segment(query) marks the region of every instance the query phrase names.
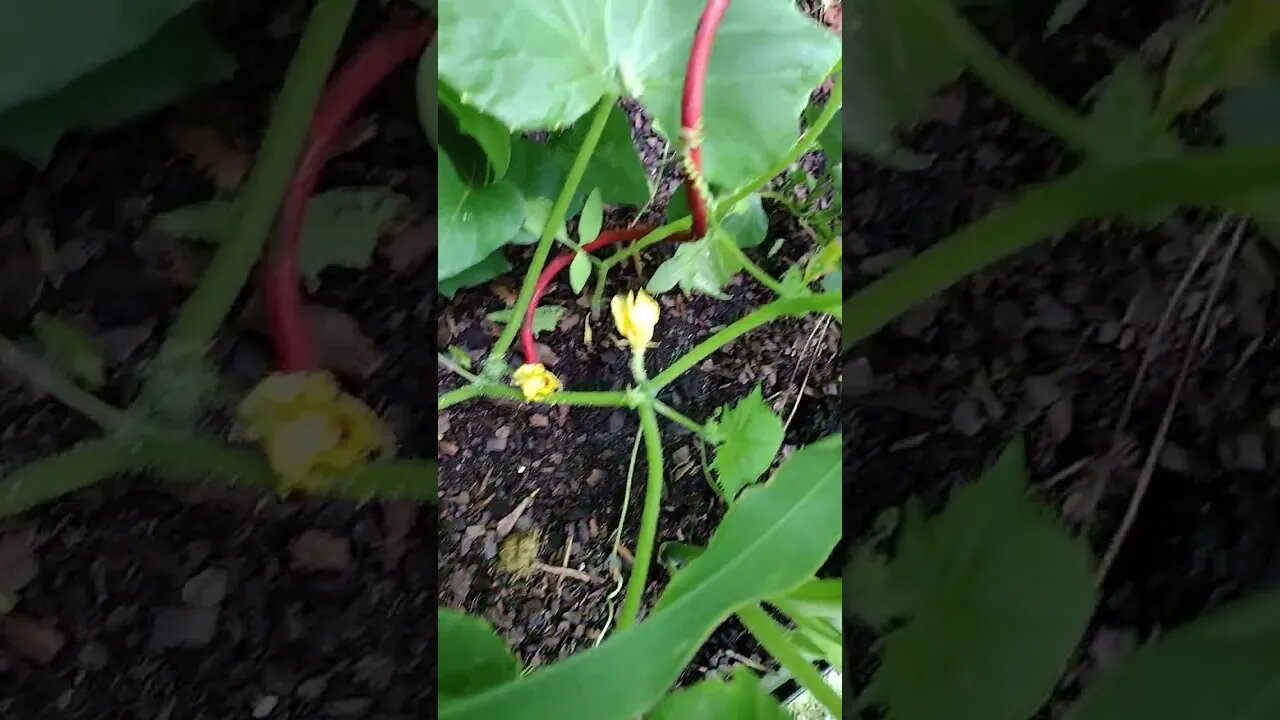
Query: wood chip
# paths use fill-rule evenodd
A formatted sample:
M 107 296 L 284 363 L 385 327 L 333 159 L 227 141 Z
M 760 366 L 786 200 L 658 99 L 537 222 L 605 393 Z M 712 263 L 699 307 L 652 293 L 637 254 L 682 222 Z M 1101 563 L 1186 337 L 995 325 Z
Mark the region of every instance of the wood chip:
M 505 538 L 514 528 L 516 523 L 524 513 L 538 494 L 536 490 L 517 505 L 510 513 L 498 521 L 496 528 L 497 534 L 499 538 Z

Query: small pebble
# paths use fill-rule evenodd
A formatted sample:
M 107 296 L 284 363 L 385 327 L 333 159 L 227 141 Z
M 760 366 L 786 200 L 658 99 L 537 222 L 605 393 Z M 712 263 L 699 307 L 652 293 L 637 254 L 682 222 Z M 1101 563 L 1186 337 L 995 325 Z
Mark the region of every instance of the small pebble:
M 268 695 L 263 697 L 254 705 L 252 713 L 253 717 L 259 720 L 269 717 L 279 703 L 279 698 L 274 695 Z

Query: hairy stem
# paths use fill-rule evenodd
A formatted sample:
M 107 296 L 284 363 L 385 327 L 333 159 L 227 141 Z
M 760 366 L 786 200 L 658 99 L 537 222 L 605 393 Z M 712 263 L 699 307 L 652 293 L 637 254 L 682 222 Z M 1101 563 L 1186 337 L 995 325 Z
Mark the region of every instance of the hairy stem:
M 222 244 L 197 288 L 184 304 L 155 361 L 161 369 L 182 364 L 203 355 L 236 299 L 261 252 L 307 137 L 307 129 L 357 0 L 319 0 L 306 26 L 267 127 L 258 158 L 242 192 L 234 231 L 228 241 Z
M 25 352 L 7 338 L 0 337 L 0 364 L 8 367 L 21 376 L 35 388 L 48 394 L 72 409 L 77 411 L 107 430 L 118 430 L 133 423 L 128 413 L 105 402 L 85 390 L 35 357 Z
M 556 231 L 564 221 L 571 201 L 579 186 L 598 143 L 616 99 L 612 96 L 603 97 L 597 106 L 587 133 L 571 167 L 563 187 L 551 209 L 510 317 L 490 352 L 482 374 L 489 380 L 497 380 L 505 374 L 507 351 L 515 339 L 534 294 L 535 286 L 550 253 Z
M 660 432 L 653 406 L 643 403 L 638 409 L 643 437 L 645 443 L 647 467 L 647 484 L 635 555 L 635 561 L 628 579 L 626 592 L 618 621 L 617 629 L 621 631 L 635 624 L 646 585 L 648 573 L 652 560 L 660 512 L 663 486 L 663 457 Z
M 705 425 L 700 424 L 666 404 L 657 400 L 653 400 L 653 406 L 657 413 L 682 426 L 699 436 L 705 438 L 707 434 L 707 429 Z
M 310 126 L 308 142 L 285 195 L 277 226 L 277 241 L 263 272 L 265 310 L 276 346 L 278 367 L 286 373 L 313 369 L 314 359 L 310 330 L 304 316 L 299 285 L 301 241 L 308 204 L 318 183 L 321 171 L 333 153 L 341 132 L 362 103 L 397 67 L 419 56 L 434 31 L 434 20 L 406 27 L 393 19 L 392 25 L 370 39 L 342 69 L 323 93 Z
M 826 293 L 819 295 L 781 299 L 763 306 L 724 328 L 693 348 L 648 382 L 648 388 L 655 393 L 701 362 L 719 349 L 750 331 L 784 316 L 793 315 L 797 316 L 812 312 L 833 312 L 840 307 L 840 293 Z
M 960 14 L 952 4 L 936 2 L 932 0 L 905 0 L 915 4 L 917 10 L 929 16 L 945 42 L 949 43 L 963 56 L 965 63 L 995 91 L 1027 117 L 1077 150 L 1084 151 L 1093 145 L 1091 138 L 1093 134 L 1081 116 L 1071 107 L 1049 94 L 1018 66 L 1002 57 Z
M 967 277 L 1051 235 L 1064 232 L 1083 219 L 1134 212 L 1145 208 L 1187 203 L 1227 210 L 1243 210 L 1257 193 L 1280 182 L 1280 145 L 1246 150 L 1190 151 L 1176 157 L 1146 161 L 1122 168 L 1083 169 L 1029 191 L 1014 203 L 992 213 L 949 236 L 849 298 L 844 304 L 842 348 L 846 350 L 919 303 Z
M 733 238 L 726 233 L 716 233 L 716 240 L 722 243 L 752 277 L 781 298 L 794 294 L 788 292 L 781 282 L 776 279 L 749 258 Z

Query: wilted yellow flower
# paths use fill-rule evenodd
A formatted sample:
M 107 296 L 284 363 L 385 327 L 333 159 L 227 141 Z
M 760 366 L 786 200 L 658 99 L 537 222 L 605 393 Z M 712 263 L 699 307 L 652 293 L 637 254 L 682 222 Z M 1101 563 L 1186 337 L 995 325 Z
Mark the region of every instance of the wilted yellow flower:
M 629 293 L 625 297 L 620 295 L 614 296 L 611 302 L 611 310 L 618 330 L 627 340 L 636 354 L 643 354 L 652 339 L 655 327 L 660 315 L 660 309 L 658 303 L 642 289 L 637 293 Z
M 340 472 L 369 459 L 391 452 L 394 444 L 390 434 L 375 413 L 361 401 L 343 392 L 329 372 L 271 374 L 248 394 L 239 406 L 239 413 L 246 436 L 262 445 L 273 469 L 280 478 L 284 489 L 322 487 Z
M 558 378 L 540 363 L 526 363 L 519 367 L 513 374 L 513 381 L 522 391 L 527 401 L 533 402 L 542 400 L 561 389 L 562 385 Z

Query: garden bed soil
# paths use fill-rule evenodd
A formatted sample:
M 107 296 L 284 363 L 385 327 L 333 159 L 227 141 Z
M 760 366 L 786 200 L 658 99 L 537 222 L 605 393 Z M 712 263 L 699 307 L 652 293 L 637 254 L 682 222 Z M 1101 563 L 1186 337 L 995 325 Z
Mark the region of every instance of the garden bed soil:
M 1136 406 L 1118 453 L 1113 451 L 1114 429 L 1157 321 L 1216 217 L 1187 211 L 1147 230 L 1119 222 L 1088 223 L 961 283 L 854 347 L 844 361 L 845 537 L 855 542 L 871 535 L 878 515 L 919 493 L 936 510 L 956 485 L 973 480 L 1017 432 L 1027 437 L 1035 491 L 1102 556 L 1116 533 L 1186 352 L 1198 351 L 1146 499 L 1105 583 L 1090 630 L 1043 718 L 1061 718 L 1082 685 L 1137 645 L 1247 593 L 1274 586 L 1280 578 L 1280 538 L 1273 523 L 1280 509 L 1280 392 L 1275 249 L 1251 227 L 1212 313 L 1212 331 L 1201 348 L 1188 347 L 1196 318 L 1208 295 L 1210 269 L 1200 273 L 1138 392 Z M 932 168 L 919 173 L 895 173 L 846 157 L 846 292 L 854 292 L 906 258 L 1012 199 L 1021 187 L 1061 175 L 1071 166 L 1061 146 L 977 84 L 965 80 L 939 94 L 929 117 L 908 136 L 911 147 L 937 155 Z M 1049 3 L 1029 3 L 1022 16 L 981 23 L 989 36 L 1053 92 L 1073 103 L 1108 73 L 1125 49 L 1135 49 L 1177 10 L 1172 2 L 1091 1 L 1079 20 L 1047 43 L 1039 39 Z M 848 640 L 850 693 L 864 687 L 875 665 L 871 634 L 855 624 Z M 1228 243 L 1223 238 L 1205 266 L 1212 269 Z
M 434 507 L 394 502 L 365 504 L 276 497 L 262 492 L 164 485 L 148 479 L 126 477 L 0 522 L 0 583 L 16 605 L 0 621 L 0 717 L 185 719 L 235 717 L 404 719 L 434 717 L 435 623 Z M 105 398 L 123 404 L 135 393 L 143 368 L 208 259 L 208 251 L 148 233 L 154 213 L 213 197 L 217 183 L 232 187 L 251 159 L 310 3 L 211 3 L 211 24 L 239 62 L 235 78 L 142 121 L 92 138 L 68 138 L 45 172 L 0 157 L 0 331 L 10 338 L 25 335 L 34 312 L 61 313 L 86 325 L 103 341 L 113 366 Z M 425 219 L 435 214 L 434 158 L 416 120 L 413 67 L 395 74 L 361 113 L 354 149 L 333 161 L 322 177 L 323 186 L 387 185 L 413 199 L 408 228 L 384 246 L 368 270 L 327 270 L 309 301 L 327 309 L 332 336 L 321 345 L 341 355 L 347 387 L 390 420 L 403 456 L 425 456 L 434 414 L 423 380 L 434 338 L 429 314 L 435 290 L 428 259 L 435 237 Z M 7 373 L 0 376 L 0 468 L 7 470 L 98 434 L 90 423 Z M 240 304 L 213 352 L 234 398 L 269 370 L 271 348 Z M 344 57 L 394 11 L 363 2 L 342 50 Z M 61 280 L 42 272 L 28 248 L 34 232 L 51 243 Z M 208 430 L 227 426 L 227 417 L 214 416 Z

